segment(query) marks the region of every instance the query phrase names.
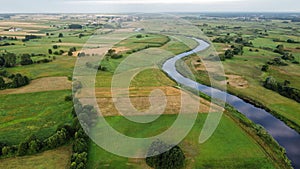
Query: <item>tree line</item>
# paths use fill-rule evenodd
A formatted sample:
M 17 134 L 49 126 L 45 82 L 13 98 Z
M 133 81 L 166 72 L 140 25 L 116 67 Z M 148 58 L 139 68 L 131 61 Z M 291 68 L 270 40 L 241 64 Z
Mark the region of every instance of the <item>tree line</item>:
M 281 95 L 294 100 L 300 103 L 300 90 L 289 86 L 290 84 L 290 82 L 286 80 L 283 83 L 277 82 L 275 78 L 271 77 L 267 77 L 265 81 L 264 82 L 263 86 L 268 89 L 272 90 L 279 93 Z
M 7 71 L 3 70 L 4 71 L 0 71 L 0 89 L 15 88 L 21 87 L 29 84 L 30 83 L 30 79 L 26 76 L 24 76 L 18 73 L 16 74 L 9 74 Z M 7 83 L 4 78 L 10 79 L 9 80 Z

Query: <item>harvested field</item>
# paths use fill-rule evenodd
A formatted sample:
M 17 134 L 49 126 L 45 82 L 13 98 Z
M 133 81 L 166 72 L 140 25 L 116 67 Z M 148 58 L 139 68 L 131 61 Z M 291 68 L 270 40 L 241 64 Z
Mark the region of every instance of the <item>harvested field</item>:
M 130 88 L 130 93 L 129 95 L 131 103 L 139 112 L 131 113 L 133 112 L 127 112 L 126 107 L 130 104 L 126 99 L 126 97 L 121 95 L 113 99 L 111 93 L 111 88 L 96 88 L 95 93 L 97 99 L 97 103 L 103 116 L 112 116 L 121 115 L 115 106 L 115 102 L 119 103 L 119 107 L 127 113 L 125 114 L 132 113 L 129 115 L 146 115 L 143 113 L 147 113 L 147 115 L 158 114 L 163 110 L 162 114 L 178 114 L 181 110 L 182 98 L 187 96 L 188 94 L 184 92 L 182 96 L 180 90 L 172 87 L 143 87 L 139 88 Z M 204 99 L 198 97 L 194 97 L 188 101 L 189 105 L 193 105 L 189 108 L 184 108 L 182 111 L 184 113 L 191 113 L 195 111 L 195 109 L 193 106 L 198 104 L 199 106 L 198 112 L 202 113 L 206 113 L 210 111 L 210 102 Z M 83 104 L 87 104 L 91 103 L 92 90 L 83 90 L 78 96 Z M 152 91 L 157 89 L 165 93 L 165 98 L 166 102 L 164 102 L 164 98 L 158 96 L 150 97 L 149 96 Z M 160 104 L 155 106 L 157 108 L 152 111 L 147 111 L 151 106 L 149 98 L 154 102 Z M 218 112 L 223 109 L 213 104 L 211 112 Z M 125 90 L 124 88 L 120 90 Z M 200 101 L 200 103 L 197 102 Z
M 20 88 L 14 89 L 8 89 L 0 91 L 0 94 L 12 94 L 29 93 L 46 91 L 63 90 L 67 89 L 71 89 L 71 81 L 69 81 L 67 77 L 44 77 L 46 78 L 35 79 L 37 80 L 32 80 L 29 85 Z

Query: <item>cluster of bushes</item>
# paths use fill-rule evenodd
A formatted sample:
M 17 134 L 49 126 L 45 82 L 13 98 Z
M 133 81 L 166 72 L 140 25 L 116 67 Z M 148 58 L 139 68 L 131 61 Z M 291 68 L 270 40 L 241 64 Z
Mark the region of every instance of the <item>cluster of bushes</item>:
M 253 47 L 253 46 L 252 42 L 250 42 L 246 40 L 241 37 L 238 37 L 234 39 L 233 37 L 227 36 L 225 37 L 220 37 L 216 38 L 211 42 L 220 43 L 231 43 L 233 41 L 238 44 L 240 44 L 244 46 Z
M 123 57 L 123 55 L 121 54 L 115 53 L 117 52 L 113 49 L 109 49 L 105 56 L 113 59 L 118 59 Z
M 243 46 L 237 46 L 233 45 L 232 44 L 231 49 L 227 49 L 224 54 L 225 55 L 221 55 L 220 58 L 223 62 L 224 61 L 227 59 L 230 59 L 234 57 L 234 55 L 243 55 L 244 51 L 243 50 Z
M 89 62 L 86 62 L 86 67 L 99 70 L 103 71 L 107 71 L 108 70 L 107 67 L 101 65 L 97 66 L 99 65 L 95 65 Z
M 7 43 L 0 44 L 0 46 L 6 46 L 15 45 L 15 43 L 9 43 L 5 42 Z
M 64 127 L 59 127 L 57 131 L 51 136 L 42 141 L 42 140 L 38 139 L 34 134 L 29 136 L 23 141 L 16 145 L 9 146 L 9 145 L 2 143 L 0 143 L 1 153 L 0 155 L 7 156 L 5 157 L 18 156 L 30 155 L 34 154 L 47 150 L 51 149 L 56 148 L 67 143 L 73 137 L 74 133 L 72 126 L 66 125 L 62 126 Z
M 70 26 L 69 24 L 69 29 L 82 29 L 84 27 L 82 25 L 78 24 L 71 24 Z
M 77 113 L 78 120 L 79 120 L 84 130 L 84 131 L 88 133 L 90 129 L 90 127 L 94 126 L 96 124 L 98 116 L 97 112 L 94 108 L 93 106 L 89 105 L 85 105 L 83 106 L 78 99 L 75 99 L 73 100 L 75 109 Z
M 21 54 L 21 59 L 20 64 L 23 65 L 28 65 L 33 64 L 33 62 L 30 55 L 28 54 L 23 54 L 22 56 Z
M 183 152 L 180 148 L 179 146 L 168 145 L 165 143 L 159 140 L 153 142 L 148 151 L 146 161 L 147 165 L 155 169 L 180 169 L 184 167 L 185 161 L 185 156 Z
M 269 66 L 270 65 L 266 64 L 262 66 L 261 71 L 266 72 L 269 70 Z
M 293 88 L 289 86 L 290 82 L 286 80 L 282 83 L 276 81 L 276 79 L 272 77 L 267 77 L 263 85 L 266 88 L 277 92 L 281 95 L 294 100 L 300 103 L 300 90 L 298 89 Z
M 64 52 L 64 50 L 54 51 L 53 53 L 52 49 L 48 49 L 48 53 L 51 54 L 58 55 L 62 55 Z M 58 46 L 56 45 L 53 46 L 54 49 L 58 49 Z
M 0 36 L 0 41 L 7 40 L 18 40 L 17 37 L 10 37 L 4 36 Z
M 234 39 L 227 37 L 223 37 L 225 38 L 220 37 L 213 39 L 212 43 L 213 42 L 216 43 L 232 43 L 230 42 Z
M 0 67 L 7 67 L 7 68 L 16 66 L 17 64 L 17 55 L 15 53 L 11 53 L 7 52 L 8 53 L 2 53 L 4 54 L 0 55 Z M 31 58 L 31 57 L 36 56 L 41 56 L 45 57 L 47 55 L 43 54 L 36 54 L 32 53 L 34 54 L 23 54 L 19 56 L 20 58 L 20 65 L 30 65 L 34 63 L 47 63 L 53 61 L 50 59 L 45 58 L 37 61 L 33 61 Z
M 295 57 L 291 54 L 284 50 L 284 46 L 282 45 L 278 45 L 274 51 L 274 52 L 282 55 L 281 58 L 281 59 L 286 60 L 288 60 L 295 64 L 299 64 L 299 62 L 295 60 Z
M 13 74 L 9 75 L 6 71 L 1 71 L 0 74 L 0 89 L 12 88 L 16 88 L 24 86 L 28 84 L 29 84 L 30 81 L 28 77 L 26 76 L 22 76 L 22 75 L 18 73 L 19 74 Z M 7 84 L 4 80 L 3 77 L 5 77 L 11 80 L 11 82 L 7 82 Z
M 40 36 L 32 35 L 25 35 L 25 38 L 21 40 L 24 42 L 28 41 L 32 39 L 37 39 L 42 38 Z
M 284 62 L 281 58 L 277 57 L 267 62 L 267 64 L 271 65 L 280 66 L 287 66 L 288 64 Z
M 14 67 L 16 65 L 16 61 L 17 59 L 16 54 L 12 53 L 8 53 L 10 52 L 6 53 L 3 53 L 0 57 L 0 66 L 9 67 Z
M 249 47 L 253 47 L 253 43 L 248 41 L 241 37 L 239 37 L 235 39 L 235 43 L 241 44 L 241 45 Z
M 71 158 L 71 164 L 70 169 L 82 169 L 86 168 L 88 151 L 88 146 L 89 138 L 83 130 L 81 127 L 75 134 L 75 136 L 73 146 L 72 148 L 73 152 Z
M 74 141 L 72 149 L 73 151 L 71 158 L 71 164 L 70 168 L 73 169 L 81 169 L 86 168 L 88 151 L 88 146 L 89 138 L 86 134 L 86 132 L 89 132 L 89 128 L 94 125 L 95 125 L 98 116 L 96 111 L 93 106 L 89 105 L 87 105 L 83 106 L 78 99 L 73 99 L 75 108 L 73 109 L 72 113 L 74 117 L 74 126 L 76 130 L 74 137 Z M 75 109 L 77 112 L 77 117 L 76 114 Z
M 73 52 L 77 51 L 76 50 L 76 49 L 77 48 L 74 47 L 70 48 L 68 52 L 68 56 L 73 56 Z
M 290 43 L 300 43 L 300 42 L 296 41 L 292 39 L 289 39 L 285 42 Z

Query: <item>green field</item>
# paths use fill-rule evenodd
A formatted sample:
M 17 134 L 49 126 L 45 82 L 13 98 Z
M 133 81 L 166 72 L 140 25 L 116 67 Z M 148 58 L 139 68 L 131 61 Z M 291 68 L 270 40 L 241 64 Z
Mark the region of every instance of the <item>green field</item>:
M 0 95 L 0 101 L 1 99 L 0 108 L 0 142 L 6 143 L 10 145 L 17 144 L 22 141 L 30 134 L 34 134 L 40 138 L 44 138 L 48 137 L 54 133 L 59 125 L 72 122 L 71 110 L 72 108 L 72 103 L 64 101 L 65 96 L 70 95 L 71 91 L 53 91 L 49 92 L 31 93 L 24 94 L 4 95 Z
M 271 160 L 266 155 L 259 145 L 227 116 L 224 115 L 216 131 L 210 139 L 203 144 L 199 144 L 198 140 L 200 132 L 207 115 L 205 114 L 199 114 L 194 127 L 188 135 L 179 145 L 184 151 L 186 158 L 186 168 L 241 168 L 245 169 L 247 168 L 251 169 L 256 168 L 276 168 Z M 110 117 L 106 118 L 110 125 L 122 133 L 134 137 L 146 137 L 155 135 L 167 129 L 173 123 L 176 118 L 176 115 L 163 115 L 160 119 L 152 123 L 143 125 L 130 122 L 122 117 Z M 92 169 L 101 168 L 141 168 L 145 167 L 145 163 L 143 159 L 130 159 L 124 158 L 111 154 L 100 148 L 95 143 L 90 143 L 88 159 L 88 168 Z
M 70 164 L 71 148 L 70 146 L 64 146 L 53 150 L 49 150 L 39 154 L 22 157 L 17 157 L 4 159 L 0 159 L 0 168 L 11 169 L 31 169 L 35 168 L 42 169 L 67 169 Z

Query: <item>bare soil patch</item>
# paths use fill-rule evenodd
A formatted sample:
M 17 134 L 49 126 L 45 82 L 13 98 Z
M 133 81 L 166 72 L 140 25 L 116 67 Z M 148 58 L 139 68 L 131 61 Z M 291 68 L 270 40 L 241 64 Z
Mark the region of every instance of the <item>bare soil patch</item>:
M 249 87 L 248 83 L 249 82 L 242 77 L 237 75 L 227 75 L 225 76 L 229 79 L 227 79 L 227 84 L 236 88 L 247 88 Z

